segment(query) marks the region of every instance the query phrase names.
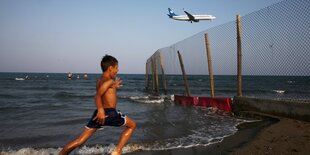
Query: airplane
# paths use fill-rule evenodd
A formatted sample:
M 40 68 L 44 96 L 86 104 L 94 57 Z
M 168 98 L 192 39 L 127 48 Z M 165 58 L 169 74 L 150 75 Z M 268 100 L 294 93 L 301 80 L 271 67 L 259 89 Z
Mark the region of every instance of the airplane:
M 170 17 L 169 18 L 176 20 L 184 21 L 188 21 L 192 23 L 193 22 L 199 22 L 199 20 L 209 20 L 211 21 L 216 18 L 215 16 L 211 15 L 193 15 L 184 10 L 184 13 L 185 11 L 186 15 L 178 15 L 173 12 L 170 8 L 168 8 L 169 14 L 166 14 Z

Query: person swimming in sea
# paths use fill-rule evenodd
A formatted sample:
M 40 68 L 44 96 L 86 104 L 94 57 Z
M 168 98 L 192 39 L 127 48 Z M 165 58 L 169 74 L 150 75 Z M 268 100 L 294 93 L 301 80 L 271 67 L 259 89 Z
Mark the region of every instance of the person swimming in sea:
M 69 79 L 72 79 L 72 73 L 70 71 L 67 75 L 68 80 Z

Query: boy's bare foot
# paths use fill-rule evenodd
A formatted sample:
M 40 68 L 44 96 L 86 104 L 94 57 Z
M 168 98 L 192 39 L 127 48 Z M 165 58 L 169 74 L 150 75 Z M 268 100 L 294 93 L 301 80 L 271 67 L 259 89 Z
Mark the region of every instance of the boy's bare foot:
M 112 151 L 111 155 L 121 155 L 121 152 L 113 151 Z

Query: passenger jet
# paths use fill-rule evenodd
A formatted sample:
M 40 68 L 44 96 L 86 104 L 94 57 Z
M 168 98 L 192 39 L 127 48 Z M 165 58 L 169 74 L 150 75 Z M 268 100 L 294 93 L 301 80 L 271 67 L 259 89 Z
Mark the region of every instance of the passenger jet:
M 169 17 L 175 20 L 188 21 L 192 23 L 193 21 L 195 22 L 199 22 L 199 20 L 209 20 L 211 21 L 216 18 L 215 16 L 211 15 L 193 15 L 184 10 L 184 11 L 186 15 L 178 15 L 173 12 L 170 8 L 168 8 L 169 14 L 167 14 Z

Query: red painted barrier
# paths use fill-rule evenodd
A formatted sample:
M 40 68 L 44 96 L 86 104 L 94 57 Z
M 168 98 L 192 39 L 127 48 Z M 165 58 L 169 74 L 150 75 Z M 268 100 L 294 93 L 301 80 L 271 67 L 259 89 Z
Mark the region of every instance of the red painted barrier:
M 206 97 L 188 96 L 174 95 L 174 102 L 178 104 L 187 105 L 199 106 L 208 107 L 217 107 L 217 108 L 226 112 L 232 112 L 232 100 L 231 98 L 227 98 L 215 97 L 214 98 L 210 97 Z
M 174 95 L 174 102 L 179 104 L 186 105 L 191 105 L 195 104 L 194 105 L 198 104 L 198 97 L 188 96 L 184 96 Z

